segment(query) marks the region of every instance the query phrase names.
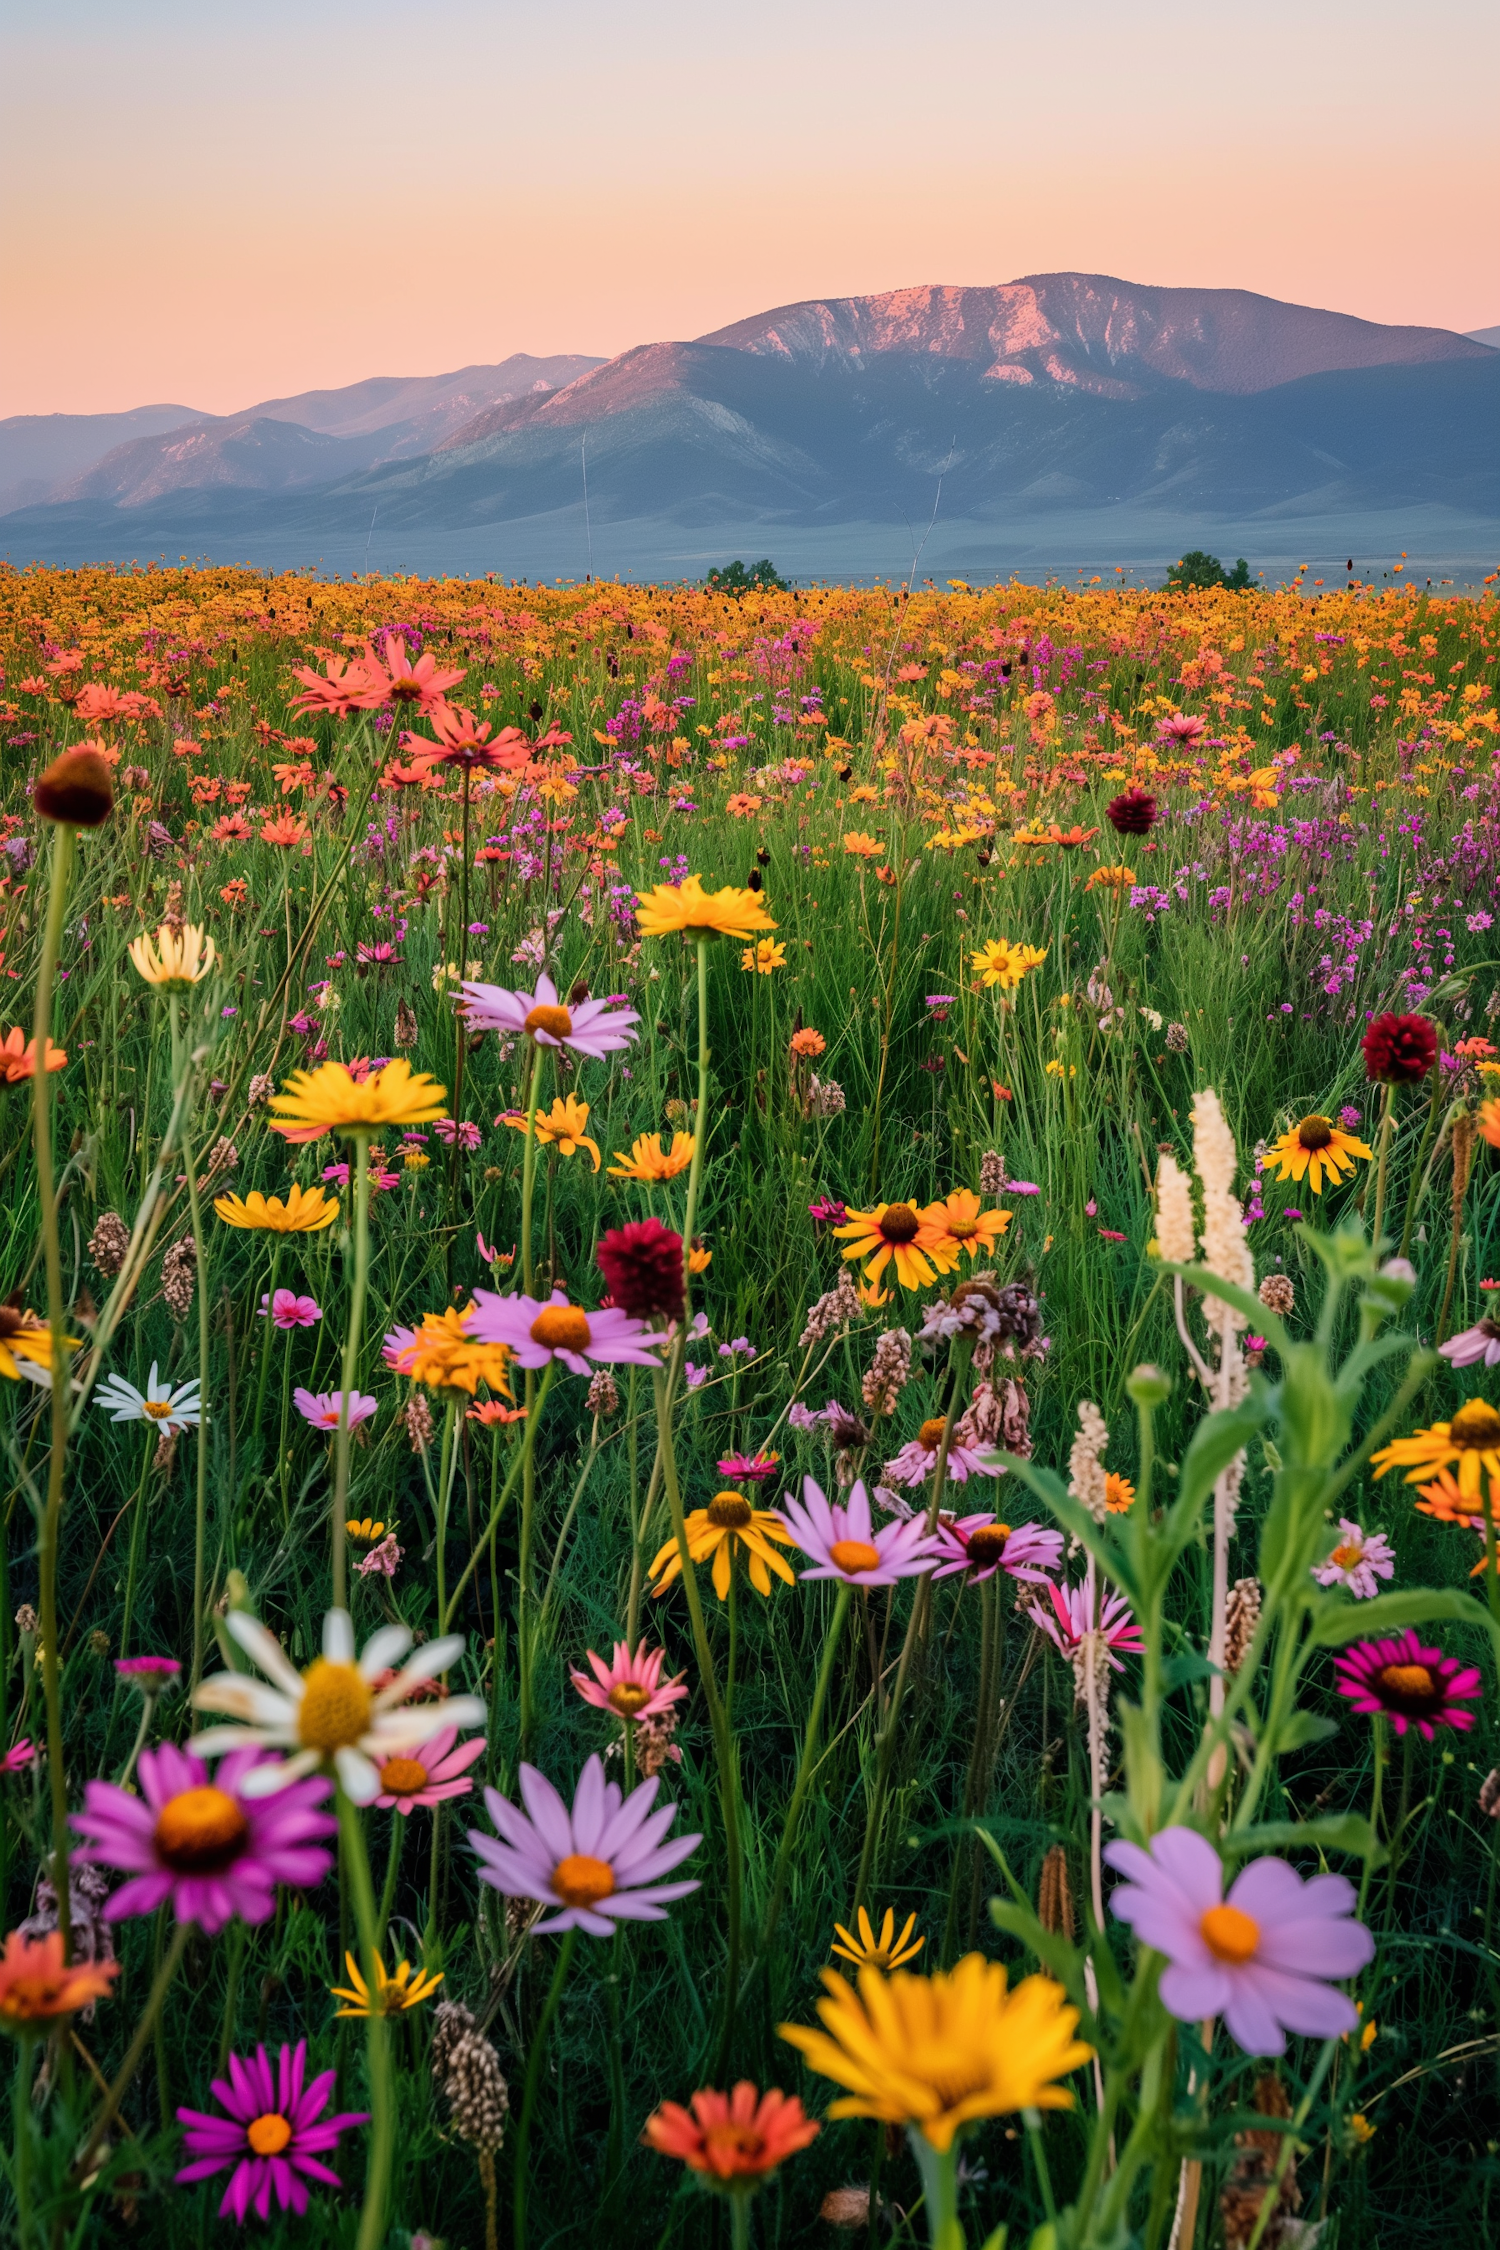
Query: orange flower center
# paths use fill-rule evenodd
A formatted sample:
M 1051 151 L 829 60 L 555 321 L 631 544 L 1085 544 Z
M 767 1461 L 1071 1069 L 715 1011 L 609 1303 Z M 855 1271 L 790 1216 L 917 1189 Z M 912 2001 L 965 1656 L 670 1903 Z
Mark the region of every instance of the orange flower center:
M 1010 1534 L 1010 1527 L 1000 1523 L 979 1527 L 969 1536 L 968 1553 L 971 1563 L 984 1567 L 1001 1560 Z
M 399 1796 L 408 1796 L 426 1788 L 431 1779 L 428 1769 L 418 1760 L 410 1757 L 396 1756 L 385 1761 L 380 1769 L 380 1782 L 383 1793 Z
M 529 1033 L 544 1032 L 557 1039 L 565 1039 L 572 1035 L 573 1025 L 571 1012 L 566 1006 L 539 1004 L 529 1011 L 524 1020 L 524 1029 Z
M 1331 1564 L 1341 1569 L 1350 1569 L 1361 1560 L 1363 1549 L 1359 1544 L 1346 1542 L 1335 1548 L 1330 1557 Z
M 1500 1448 L 1500 1414 L 1484 1400 L 1475 1398 L 1466 1402 L 1453 1417 L 1449 1427 L 1449 1442 L 1458 1449 L 1484 1451 Z
M 278 2113 L 266 2113 L 254 2119 L 247 2129 L 247 2140 L 252 2151 L 258 2156 L 267 2157 L 278 2155 L 286 2148 L 292 2137 L 292 2128 L 288 2120 Z
M 1260 1929 L 1254 1918 L 1235 1906 L 1226 1903 L 1209 1908 L 1200 1920 L 1200 1934 L 1216 1959 L 1227 1964 L 1242 1965 L 1253 1959 L 1259 1945 Z
M 754 1511 L 743 1496 L 734 1491 L 721 1491 L 710 1503 L 706 1512 L 709 1523 L 719 1529 L 743 1529 L 751 1523 Z
M 1378 1684 L 1395 1700 L 1426 1704 L 1435 1699 L 1437 1693 L 1436 1684 L 1428 1667 L 1419 1663 L 1388 1665 L 1377 1674 Z
M 852 1575 L 875 1569 L 880 1561 L 879 1551 L 872 1543 L 851 1539 L 835 1541 L 829 1548 L 829 1558 L 841 1572 Z
M 918 1443 L 925 1450 L 934 1452 L 941 1443 L 946 1424 L 946 1417 L 939 1416 L 925 1420 L 920 1427 L 918 1434 Z
M 637 1683 L 628 1680 L 617 1684 L 609 1690 L 608 1701 L 612 1709 L 623 1717 L 633 1717 L 650 1699 L 649 1691 Z
M 1333 1139 L 1333 1131 L 1330 1120 L 1326 1116 L 1315 1115 L 1303 1118 L 1297 1129 L 1297 1140 L 1302 1149 L 1313 1152 L 1329 1147 Z
M 373 1705 L 370 1689 L 354 1665 L 319 1658 L 304 1675 L 304 1692 L 299 1709 L 299 1735 L 302 1746 L 327 1754 L 355 1744 L 368 1728 Z
M 577 1352 L 587 1349 L 590 1339 L 590 1329 L 587 1315 L 579 1308 L 571 1305 L 545 1306 L 531 1325 L 529 1333 L 532 1341 L 550 1350 L 565 1349 Z
M 611 1895 L 616 1888 L 614 1872 L 606 1862 L 587 1854 L 570 1854 L 563 1858 L 553 1870 L 552 1883 L 556 1896 L 569 1908 L 588 1907 Z
M 878 1230 L 886 1242 L 897 1245 L 909 1243 L 918 1235 L 921 1223 L 915 1210 L 907 1203 L 897 1203 L 889 1206 L 880 1220 Z
M 244 1811 L 232 1796 L 217 1787 L 203 1786 L 183 1791 L 169 1800 L 157 1818 L 153 1839 L 159 1855 L 175 1873 L 207 1876 L 224 1871 L 239 1854 L 250 1828 Z

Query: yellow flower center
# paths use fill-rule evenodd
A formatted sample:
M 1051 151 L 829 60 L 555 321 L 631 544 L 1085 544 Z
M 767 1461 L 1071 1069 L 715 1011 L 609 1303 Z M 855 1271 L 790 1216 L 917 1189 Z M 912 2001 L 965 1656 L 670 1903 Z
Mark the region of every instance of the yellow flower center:
M 609 1692 L 608 1701 L 612 1709 L 623 1717 L 632 1717 L 650 1700 L 649 1691 L 636 1683 L 627 1681 L 616 1684 Z
M 529 1332 L 532 1341 L 549 1350 L 565 1349 L 577 1352 L 585 1350 L 590 1342 L 590 1329 L 587 1315 L 578 1306 L 546 1306 L 532 1323 Z
M 171 1413 L 170 1400 L 159 1400 L 147 1399 L 142 1401 L 142 1413 L 155 1420 L 167 1419 Z
M 426 1788 L 432 1778 L 429 1771 L 418 1759 L 397 1755 L 385 1761 L 380 1769 L 380 1781 L 382 1792 L 398 1796 L 412 1795 Z
M 743 1496 L 734 1491 L 721 1491 L 710 1503 L 706 1512 L 709 1523 L 719 1529 L 743 1529 L 752 1522 L 753 1510 Z
M 1332 1123 L 1326 1116 L 1314 1115 L 1305 1118 L 1298 1124 L 1296 1135 L 1299 1146 L 1310 1153 L 1329 1147 L 1333 1139 Z
M 572 1035 L 573 1025 L 571 1012 L 566 1006 L 539 1004 L 529 1011 L 524 1020 L 524 1028 L 528 1033 L 545 1032 L 555 1039 L 565 1039 Z
M 1500 1447 L 1500 1414 L 1483 1399 L 1474 1399 L 1465 1403 L 1454 1416 L 1449 1426 L 1449 1440 L 1453 1446 L 1462 1450 L 1486 1451 Z
M 913 1241 L 920 1230 L 920 1221 L 914 1209 L 907 1203 L 898 1203 L 888 1206 L 879 1223 L 879 1232 L 887 1243 L 899 1245 Z
M 304 1691 L 299 1710 L 299 1733 L 302 1746 L 327 1754 L 354 1745 L 369 1727 L 372 1708 L 372 1693 L 354 1664 L 317 1659 L 304 1676 Z
M 1436 1696 L 1436 1687 L 1432 1674 L 1426 1665 L 1418 1663 L 1385 1666 L 1377 1675 L 1378 1684 L 1394 1699 L 1426 1704 Z
M 614 1872 L 606 1862 L 588 1854 L 570 1854 L 563 1858 L 553 1870 L 552 1883 L 556 1896 L 569 1908 L 588 1907 L 611 1895 L 616 1888 Z
M 918 1442 L 924 1450 L 933 1451 L 940 1445 L 946 1425 L 946 1418 L 941 1416 L 924 1420 L 918 1432 Z
M 1345 1542 L 1335 1548 L 1330 1557 L 1331 1564 L 1340 1569 L 1349 1569 L 1359 1562 L 1364 1551 L 1359 1544 Z
M 226 1869 L 238 1855 L 249 1832 L 249 1823 L 240 1805 L 226 1792 L 214 1786 L 202 1786 L 179 1793 L 167 1802 L 157 1819 L 153 1838 L 159 1855 L 175 1873 L 210 1876 Z
M 1010 1534 L 1010 1528 L 1000 1523 L 979 1527 L 969 1536 L 968 1553 L 971 1563 L 984 1567 L 1001 1560 Z
M 877 1568 L 880 1560 L 878 1549 L 871 1543 L 859 1540 L 845 1539 L 834 1542 L 829 1549 L 829 1558 L 841 1572 L 852 1575 Z
M 1209 1908 L 1200 1920 L 1200 1933 L 1215 1959 L 1230 1965 L 1243 1965 L 1254 1958 L 1260 1939 L 1260 1928 L 1254 1918 L 1235 1906 L 1225 1903 Z
M 254 2119 L 247 2129 L 247 2140 L 252 2151 L 258 2156 L 267 2157 L 278 2155 L 285 2149 L 292 2137 L 292 2127 L 285 2117 L 277 2113 L 266 2113 Z

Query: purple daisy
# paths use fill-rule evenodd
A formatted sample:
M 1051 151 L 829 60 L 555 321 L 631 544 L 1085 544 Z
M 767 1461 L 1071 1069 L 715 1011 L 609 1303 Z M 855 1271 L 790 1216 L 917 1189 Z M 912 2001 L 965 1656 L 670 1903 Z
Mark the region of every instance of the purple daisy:
M 614 1307 L 589 1313 L 569 1302 L 564 1291 L 556 1289 L 547 1302 L 522 1295 L 502 1295 L 481 1289 L 475 1291 L 470 1333 L 479 1341 L 508 1347 L 522 1368 L 538 1369 L 556 1358 L 577 1375 L 589 1376 L 593 1371 L 590 1362 L 626 1363 L 660 1368 L 659 1337 L 642 1321 Z
M 940 1517 L 937 1530 L 941 1558 L 933 1576 L 940 1577 L 965 1572 L 976 1582 L 989 1578 L 1000 1568 L 1017 1579 L 1046 1584 L 1049 1573 L 1057 1568 L 1062 1557 L 1063 1533 L 1031 1523 L 1011 1527 L 986 1514 L 976 1514 L 956 1519 Z
M 229 2080 L 213 2079 L 210 2089 L 228 2114 L 225 2118 L 180 2107 L 175 2114 L 186 2129 L 186 2148 L 194 2159 L 174 2176 L 178 2185 L 191 2184 L 236 2165 L 218 2212 L 242 2224 L 251 2207 L 262 2220 L 269 2217 L 273 2189 L 281 2208 L 304 2214 L 310 2199 L 301 2175 L 338 2188 L 340 2178 L 317 2158 L 335 2149 L 340 2132 L 367 2122 L 369 2113 L 342 2113 L 323 2118 L 337 2075 L 331 2068 L 305 2085 L 306 2041 L 281 2048 L 274 2076 L 264 2045 L 253 2058 L 229 2057 Z
M 861 1587 L 890 1585 L 900 1578 L 923 1574 L 932 1568 L 939 1546 L 920 1515 L 873 1528 L 868 1492 L 862 1479 L 854 1484 L 845 1503 L 830 1504 L 817 1482 L 809 1475 L 803 1479 L 803 1501 L 786 1496 L 777 1512 L 795 1544 L 815 1566 L 799 1574 L 804 1579 L 834 1578 Z
M 1439 1353 L 1457 1368 L 1483 1363 L 1487 1367 L 1500 1363 L 1500 1323 L 1486 1316 L 1473 1326 L 1438 1346 Z
M 569 1049 L 592 1060 L 629 1046 L 636 1039 L 637 1012 L 629 1008 L 613 1009 L 608 1000 L 586 1000 L 576 1003 L 561 1003 L 554 982 L 542 973 L 534 993 L 518 992 L 499 986 L 470 982 L 462 984 L 462 1013 L 471 1030 L 525 1034 L 540 1046 Z
M 1370 1931 L 1352 1918 L 1355 1890 L 1341 1875 L 1321 1874 L 1305 1882 L 1285 1861 L 1265 1856 L 1246 1865 L 1224 1897 L 1220 1856 L 1204 1837 L 1185 1827 L 1171 1827 L 1153 1836 L 1149 1850 L 1122 1840 L 1107 1846 L 1103 1858 L 1131 1880 L 1113 1890 L 1112 1911 L 1134 1928 L 1138 1941 L 1167 1956 L 1159 1988 L 1164 2006 L 1180 2021 L 1195 2022 L 1222 2014 L 1233 2038 L 1251 2055 L 1278 2055 L 1285 2051 L 1285 2032 L 1327 2039 L 1354 2030 L 1359 2019 L 1353 2003 L 1324 1980 L 1354 1975 L 1372 1959 L 1376 1945 Z
M 302 1386 L 293 1390 L 293 1401 L 304 1418 L 315 1427 L 336 1431 L 339 1425 L 342 1407 L 343 1392 L 314 1394 Z M 350 1394 L 348 1422 L 351 1429 L 373 1416 L 377 1410 L 377 1401 L 374 1397 L 361 1394 L 356 1390 Z
M 1390 1717 L 1398 1737 L 1411 1725 L 1429 1742 L 1437 1725 L 1465 1732 L 1474 1725 L 1474 1713 L 1458 1707 L 1479 1697 L 1482 1676 L 1476 1667 L 1466 1667 L 1437 1647 L 1425 1647 L 1411 1628 L 1395 1638 L 1359 1642 L 1335 1659 L 1339 1690 L 1361 1713 Z
M 140 1755 L 140 1795 L 99 1779 L 87 1783 L 84 1809 L 73 1816 L 73 1825 L 91 1842 L 78 1858 L 128 1872 L 132 1878 L 112 1894 L 104 1910 L 107 1922 L 148 1913 L 170 1899 L 178 1922 L 195 1922 L 211 1937 L 236 1916 L 248 1923 L 262 1923 L 273 1911 L 278 1882 L 305 1889 L 322 1881 L 332 1864 L 331 1855 L 314 1840 L 334 1834 L 336 1821 L 316 1809 L 328 1793 L 329 1782 L 320 1776 L 297 1782 L 266 1798 L 241 1793 L 242 1777 L 265 1761 L 257 1750 L 237 1750 L 222 1761 L 211 1784 L 206 1765 L 194 1754 L 165 1743 Z
M 531 1899 L 558 1910 L 534 1926 L 541 1933 L 577 1927 L 597 1937 L 610 1936 L 619 1920 L 664 1920 L 663 1906 L 700 1888 L 698 1881 L 659 1882 L 703 1840 L 697 1833 L 662 1842 L 679 1808 L 669 1803 L 652 1812 L 660 1778 L 643 1781 L 624 1802 L 619 1786 L 605 1781 L 602 1761 L 590 1756 L 579 1779 L 571 1811 L 551 1783 L 535 1768 L 523 1762 L 519 1776 L 524 1813 L 492 1788 L 485 1790 L 485 1804 L 502 1841 L 471 1830 L 468 1839 L 482 1862 L 480 1878 L 507 1896 Z

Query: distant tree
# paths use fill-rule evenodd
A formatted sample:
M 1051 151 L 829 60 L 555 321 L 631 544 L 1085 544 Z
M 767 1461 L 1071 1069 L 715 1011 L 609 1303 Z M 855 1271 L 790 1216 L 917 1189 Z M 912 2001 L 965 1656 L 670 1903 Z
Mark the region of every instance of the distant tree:
M 790 591 L 790 585 L 778 573 L 769 558 L 762 558 L 747 569 L 742 560 L 736 560 L 724 568 L 710 569 L 705 582 L 708 589 L 737 596 L 753 591 Z
M 1250 589 L 1251 581 L 1248 565 L 1244 558 L 1238 558 L 1232 572 L 1227 572 L 1219 559 L 1202 550 L 1192 550 L 1177 562 L 1168 573 L 1165 586 L 1177 590 L 1191 590 L 1223 587 L 1233 590 Z

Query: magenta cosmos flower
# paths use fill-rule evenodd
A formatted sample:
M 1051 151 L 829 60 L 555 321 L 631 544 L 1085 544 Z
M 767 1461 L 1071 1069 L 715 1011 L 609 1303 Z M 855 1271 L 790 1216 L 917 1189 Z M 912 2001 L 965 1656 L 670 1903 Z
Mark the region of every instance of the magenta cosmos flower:
M 546 1302 L 521 1295 L 505 1296 L 481 1289 L 475 1291 L 470 1333 L 480 1342 L 507 1346 L 523 1369 L 539 1368 L 556 1358 L 578 1376 L 592 1373 L 590 1362 L 627 1363 L 660 1368 L 659 1339 L 642 1322 L 615 1308 L 588 1313 L 571 1303 L 560 1289 Z
M 381 1792 L 374 1800 L 377 1807 L 409 1815 L 415 1807 L 429 1808 L 446 1799 L 470 1793 L 474 1785 L 466 1771 L 483 1753 L 487 1744 L 482 1733 L 454 1749 L 458 1729 L 449 1728 L 407 1751 L 387 1757 L 378 1768 Z
M 1046 1588 L 1051 1604 L 1050 1613 L 1038 1599 L 1024 1605 L 1035 1623 L 1071 1661 L 1089 1633 L 1099 1632 L 1111 1667 L 1123 1670 L 1115 1651 L 1141 1652 L 1144 1645 L 1139 1628 L 1126 1601 L 1115 1593 L 1098 1597 L 1093 1562 L 1078 1585 L 1060 1587 L 1049 1581 Z
M 1438 1725 L 1465 1732 L 1474 1725 L 1474 1714 L 1459 1707 L 1479 1697 L 1481 1680 L 1478 1668 L 1464 1666 L 1437 1647 L 1424 1647 L 1414 1630 L 1408 1629 L 1398 1637 L 1357 1643 L 1334 1660 L 1339 1690 L 1362 1713 L 1389 1716 L 1399 1737 L 1412 1725 L 1428 1741 Z
M 1246 1865 L 1224 1897 L 1220 1857 L 1206 1838 L 1187 1828 L 1171 1827 L 1153 1837 L 1149 1851 L 1126 1841 L 1113 1842 L 1103 1853 L 1107 1862 L 1130 1879 L 1111 1893 L 1112 1911 L 1133 1927 L 1138 1941 L 1168 1957 L 1159 1988 L 1163 2004 L 1179 2021 L 1194 2022 L 1222 2014 L 1231 2034 L 1250 2055 L 1281 2055 L 1286 2033 L 1326 2039 L 1354 2030 L 1359 2019 L 1352 2001 L 1323 1980 L 1353 1976 L 1374 1957 L 1374 1938 L 1352 1915 L 1355 1891 L 1341 1875 L 1323 1874 L 1305 1881 L 1283 1860 L 1265 1856 Z
M 293 1390 L 293 1401 L 304 1418 L 315 1427 L 336 1431 L 339 1425 L 342 1407 L 343 1392 L 313 1394 L 305 1388 L 299 1387 Z M 348 1419 L 349 1427 L 353 1428 L 373 1416 L 377 1409 L 377 1401 L 374 1397 L 361 1394 L 356 1389 L 351 1393 Z
M 195 1922 L 211 1937 L 236 1916 L 248 1923 L 262 1923 L 273 1911 L 278 1882 L 305 1889 L 323 1880 L 333 1861 L 316 1840 L 334 1834 L 336 1821 L 317 1810 L 330 1786 L 322 1776 L 297 1782 L 269 1797 L 245 1797 L 239 1787 L 246 1773 L 264 1762 L 258 1750 L 236 1751 L 221 1762 L 212 1784 L 203 1761 L 167 1743 L 140 1755 L 140 1795 L 97 1779 L 86 1784 L 84 1809 L 73 1816 L 73 1824 L 90 1842 L 79 1858 L 128 1872 L 131 1878 L 109 1897 L 104 1915 L 108 1922 L 151 1912 L 170 1899 L 178 1922 Z
M 523 1762 L 519 1774 L 524 1813 L 491 1788 L 485 1791 L 485 1802 L 501 1841 L 472 1830 L 468 1839 L 482 1862 L 480 1878 L 507 1896 L 527 1898 L 558 1910 L 534 1925 L 542 1933 L 578 1927 L 597 1937 L 610 1936 L 619 1920 L 664 1920 L 663 1906 L 698 1889 L 698 1881 L 660 1882 L 702 1842 L 698 1833 L 662 1841 L 678 1810 L 674 1803 L 652 1811 L 660 1780 L 643 1781 L 624 1802 L 619 1786 L 605 1781 L 601 1759 L 594 1754 L 582 1770 L 571 1811 L 540 1771 Z
M 632 1008 L 612 1008 L 608 1001 L 587 999 L 575 1004 L 561 1004 L 555 984 L 543 973 L 533 994 L 482 983 L 463 983 L 461 1011 L 471 1030 L 525 1034 L 541 1046 L 567 1049 L 594 1060 L 634 1043 L 639 1016 Z
M 262 1295 L 259 1317 L 270 1317 L 276 1327 L 284 1331 L 316 1324 L 322 1317 L 320 1309 L 313 1298 L 279 1287 L 272 1295 Z
M 1357 1599 L 1368 1599 L 1378 1594 L 1378 1580 L 1392 1578 L 1395 1566 L 1394 1553 L 1383 1533 L 1365 1533 L 1361 1526 L 1349 1519 L 1340 1519 L 1340 1540 L 1326 1560 L 1313 1568 L 1313 1577 L 1323 1587 L 1343 1586 Z
M 863 1480 L 854 1483 L 846 1503 L 830 1504 L 816 1481 L 808 1475 L 803 1481 L 803 1497 L 800 1503 L 787 1495 L 777 1511 L 794 1544 L 811 1560 L 813 1567 L 798 1574 L 804 1579 L 836 1578 L 849 1585 L 868 1586 L 890 1585 L 900 1578 L 922 1574 L 931 1569 L 938 1550 L 936 1538 L 928 1533 L 922 1516 L 891 1522 L 874 1531 L 868 1494 Z
M 623 1720 L 653 1719 L 688 1694 L 683 1673 L 663 1681 L 664 1651 L 640 1648 L 632 1655 L 626 1642 L 615 1642 L 612 1661 L 608 1666 L 591 1649 L 586 1652 L 594 1677 L 576 1669 L 569 1670 L 572 1683 L 585 1702 L 610 1711 Z
M 229 2057 L 229 2080 L 213 2079 L 211 2090 L 228 2115 L 221 2117 L 183 2107 L 177 2110 L 192 2161 L 174 2175 L 178 2185 L 192 2184 L 235 2165 L 218 2212 L 242 2224 L 251 2207 L 261 2219 L 268 2218 L 273 2191 L 282 2209 L 304 2214 L 310 2199 L 301 2175 L 338 2188 L 339 2177 L 318 2158 L 335 2150 L 340 2132 L 368 2122 L 368 2113 L 342 2113 L 323 2118 L 337 2075 L 331 2068 L 305 2085 L 306 2041 L 281 2048 L 275 2074 L 263 2045 L 253 2058 Z
M 1044 1583 L 1061 1561 L 1063 1542 L 1062 1532 L 1030 1523 L 1011 1527 L 986 1514 L 976 1514 L 956 1519 L 939 1517 L 937 1532 L 940 1560 L 933 1576 L 940 1577 L 966 1572 L 975 1582 L 987 1579 L 999 1569 L 1020 1580 Z

